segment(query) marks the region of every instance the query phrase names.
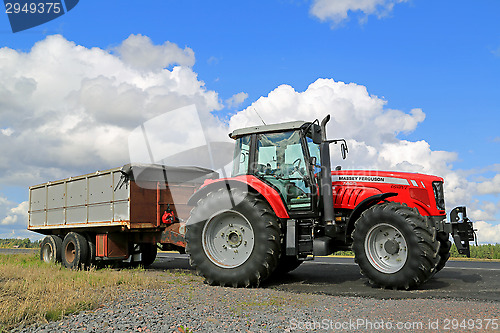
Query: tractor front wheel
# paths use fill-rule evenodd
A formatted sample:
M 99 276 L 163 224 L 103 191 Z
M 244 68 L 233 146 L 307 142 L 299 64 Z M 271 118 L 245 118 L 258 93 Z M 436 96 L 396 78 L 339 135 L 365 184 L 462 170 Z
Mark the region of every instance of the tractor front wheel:
M 449 234 L 444 232 L 438 232 L 437 237 L 437 238 L 440 243 L 439 253 L 440 259 L 436 267 L 436 273 L 440 271 L 446 264 L 450 256 L 450 252 L 452 244 L 451 243 L 449 239 Z
M 436 238 L 436 232 L 435 227 L 428 226 L 424 218 L 415 210 L 403 205 L 391 202 L 373 206 L 365 211 L 357 221 L 352 235 L 355 258 L 362 272 L 374 285 L 386 288 L 401 289 L 409 289 L 414 288 L 427 281 L 433 274 L 439 261 L 439 242 Z
M 221 189 L 209 194 L 198 202 L 197 206 L 193 209 L 187 222 L 186 240 L 187 244 L 186 251 L 190 257 L 190 263 L 205 278 L 207 283 L 214 285 L 241 287 L 258 286 L 260 282 L 269 277 L 276 267 L 280 253 L 280 231 L 277 218 L 268 203 L 253 194 L 237 189 Z

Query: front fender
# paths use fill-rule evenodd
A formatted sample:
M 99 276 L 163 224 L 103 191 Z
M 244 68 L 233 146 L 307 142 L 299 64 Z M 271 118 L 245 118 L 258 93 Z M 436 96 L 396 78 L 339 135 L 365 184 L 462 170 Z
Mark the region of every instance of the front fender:
M 397 196 L 399 193 L 390 192 L 388 193 L 384 193 L 371 196 L 365 199 L 361 202 L 356 207 L 351 213 L 349 217 L 348 224 L 346 230 L 346 239 L 350 237 L 351 234 L 354 229 L 354 224 L 356 220 L 360 217 L 363 211 L 376 204 L 390 197 Z
M 226 188 L 228 191 L 232 188 L 238 188 L 247 191 L 259 193 L 269 204 L 278 218 L 289 218 L 289 216 L 284 203 L 278 191 L 254 176 L 239 176 L 234 178 L 218 179 L 202 187 L 189 198 L 188 205 L 195 206 L 199 200 L 203 198 L 212 192 L 214 192 L 222 188 Z

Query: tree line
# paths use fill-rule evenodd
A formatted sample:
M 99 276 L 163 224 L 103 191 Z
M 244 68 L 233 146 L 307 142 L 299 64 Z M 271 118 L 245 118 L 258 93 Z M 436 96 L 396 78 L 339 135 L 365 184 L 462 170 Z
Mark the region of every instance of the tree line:
M 471 258 L 486 259 L 500 259 L 500 244 L 485 244 L 476 246 L 471 244 L 470 250 L 471 254 Z M 462 258 L 466 255 L 459 255 L 454 243 L 450 251 L 450 256 L 454 258 Z
M 28 237 L 24 239 L 0 239 L 0 248 L 38 248 L 40 245 L 40 240 L 35 241 L 31 241 Z
M 471 244 L 471 258 L 484 259 L 500 259 L 500 244 L 485 244 L 476 246 Z M 0 239 L 0 248 L 39 248 L 41 240 L 31 241 L 28 237 L 24 239 Z M 453 244 L 449 254 L 453 258 L 464 258 L 465 256 L 459 254 L 457 250 L 455 245 Z M 340 251 L 335 253 L 335 255 L 346 256 L 352 256 L 355 254 L 351 251 Z
M 470 246 L 471 258 L 482 259 L 500 259 L 500 244 L 484 244 L 479 246 L 472 245 Z M 450 251 L 450 256 L 453 258 L 466 258 L 466 255 L 460 255 L 457 250 L 455 244 L 452 244 L 452 247 Z M 344 256 L 354 256 L 354 253 L 351 251 L 339 251 L 335 253 L 335 255 Z

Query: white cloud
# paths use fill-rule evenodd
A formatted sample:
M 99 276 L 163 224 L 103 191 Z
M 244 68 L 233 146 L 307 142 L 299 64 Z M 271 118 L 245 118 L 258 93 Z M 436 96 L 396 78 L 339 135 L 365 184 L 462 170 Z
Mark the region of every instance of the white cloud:
M 496 174 L 493 179 L 484 181 L 484 182 L 478 184 L 478 193 L 481 194 L 500 194 L 500 174 Z
M 225 101 L 227 107 L 230 108 L 238 107 L 240 105 L 248 98 L 248 94 L 244 92 L 241 92 L 234 95 Z
M 477 232 L 478 240 L 482 243 L 500 243 L 500 224 L 495 225 L 482 221 L 477 221 L 474 225 L 475 228 L 479 230 Z
M 311 14 L 317 17 L 322 21 L 331 21 L 333 26 L 337 25 L 348 18 L 351 13 L 356 12 L 361 13 L 360 22 L 366 21 L 369 15 L 375 15 L 380 18 L 389 14 L 392 10 L 395 4 L 409 1 L 407 0 L 314 0 L 310 10 Z
M 11 203 L 10 202 L 7 198 L 0 196 L 0 208 L 2 208 L 2 207 L 7 205 Z
M 194 63 L 194 53 L 188 48 L 183 50 L 170 42 L 156 47 L 147 37 L 132 35 L 118 47 L 119 55 L 114 55 L 101 49 L 79 46 L 57 34 L 37 43 L 26 53 L 6 48 L 0 49 L 0 123 L 9 123 L 9 128 L 2 131 L 3 135 L 16 132 L 16 135 L 4 136 L 0 148 L 0 166 L 4 171 L 0 176 L 0 186 L 6 184 L 23 186 L 123 164 L 127 162 L 127 138 L 130 130 L 147 120 L 170 110 L 192 104 L 209 120 L 209 112 L 223 107 L 216 92 L 207 90 L 190 66 Z M 144 66 L 135 62 L 142 52 L 152 55 Z M 161 68 L 175 63 L 183 64 L 170 69 Z
M 297 92 L 291 86 L 283 85 L 270 92 L 267 97 L 262 97 L 246 109 L 233 116 L 230 121 L 231 129 L 259 124 L 260 120 L 254 111 L 254 107 L 268 124 L 285 121 L 322 119 L 326 114 L 331 114 L 332 118 L 327 128 L 329 138 L 346 138 L 351 147 L 349 158 L 343 165 L 351 168 L 396 170 L 418 172 L 427 172 L 440 175 L 450 172 L 450 165 L 456 158 L 456 154 L 442 151 L 432 151 L 430 145 L 424 141 L 413 142 L 398 139 L 397 135 L 401 133 L 410 133 L 425 119 L 425 115 L 421 109 L 414 109 L 407 113 L 397 110 L 385 109 L 386 101 L 368 93 L 366 87 L 352 83 L 348 84 L 330 79 L 319 79 L 302 92 Z M 335 146 L 332 146 L 334 163 L 339 163 L 339 155 Z
M 0 133 L 6 136 L 11 136 L 14 132 L 15 131 L 10 128 L 6 128 L 4 129 L 0 129 Z
M 149 37 L 146 36 L 140 35 L 131 35 L 116 49 L 123 61 L 137 69 L 154 70 L 160 70 L 175 64 L 191 67 L 195 64 L 195 56 L 193 50 L 187 47 L 183 49 L 179 48 L 176 44 L 167 41 L 162 45 L 154 45 Z
M 87 48 L 76 44 L 59 35 L 52 35 L 37 43 L 27 53 L 5 47 L 0 49 L 0 122 L 3 126 L 0 133 L 0 188 L 7 186 L 25 187 L 40 183 L 118 166 L 129 162 L 127 140 L 131 130 L 147 120 L 171 110 L 194 104 L 208 126 L 216 122 L 209 112 L 223 107 L 216 92 L 207 90 L 192 68 L 195 60 L 193 51 L 168 42 L 154 46 L 148 37 L 133 34 L 116 49 L 116 54 L 97 48 Z M 0 197 L 0 225 L 18 228 L 15 233 L 26 234 L 25 226 L 26 216 L 21 213 L 24 205 Z M 0 235 L 11 235 L 11 230 L 0 229 Z M 210 135 L 218 135 L 224 131 L 209 129 Z M 166 123 L 164 131 L 171 130 Z
M 330 136 L 340 136 L 360 142 L 386 143 L 397 142 L 396 133 L 411 133 L 425 118 L 425 114 L 419 109 L 412 110 L 410 115 L 398 110 L 385 109 L 386 101 L 368 93 L 366 87 L 352 83 L 337 82 L 332 79 L 318 79 L 303 92 L 298 92 L 288 85 L 282 85 L 271 91 L 267 97 L 262 97 L 245 110 L 232 117 L 230 125 L 233 128 L 261 123 L 253 108 L 257 109 L 267 123 L 305 119 L 323 118 L 327 114 L 332 114 L 332 120 L 329 124 Z
M 5 225 L 10 225 L 17 224 L 17 225 L 26 227 L 27 226 L 28 218 L 28 209 L 29 205 L 28 201 L 24 201 L 17 206 L 13 208 L 10 209 L 6 217 L 2 219 L 2 220 L 0 224 Z
M 332 79 L 318 79 L 303 92 L 298 92 L 288 85 L 282 85 L 271 91 L 267 97 L 261 97 L 249 107 L 233 116 L 230 121 L 230 127 L 235 128 L 253 125 L 261 122 L 254 110 L 255 107 L 267 123 L 290 121 L 300 119 L 307 120 L 322 118 L 327 114 L 332 114 L 332 120 L 328 125 L 329 137 L 344 137 L 360 143 L 368 143 L 372 146 L 382 147 L 382 143 L 388 144 L 401 142 L 395 136 L 400 133 L 411 133 L 425 118 L 425 114 L 419 109 L 414 109 L 408 114 L 398 110 L 385 109 L 386 101 L 368 93 L 366 87 L 352 83 L 337 82 Z
M 27 201 L 17 204 L 0 195 L 0 238 L 14 238 L 18 237 L 27 238 L 25 237 L 37 238 L 37 236 L 30 232 L 26 230 L 28 218 L 28 203 Z
M 468 214 L 473 221 L 495 221 L 495 215 L 499 210 L 500 206 L 500 202 L 496 203 L 490 201 L 486 201 L 474 200 L 469 208 L 476 208 L 468 210 Z

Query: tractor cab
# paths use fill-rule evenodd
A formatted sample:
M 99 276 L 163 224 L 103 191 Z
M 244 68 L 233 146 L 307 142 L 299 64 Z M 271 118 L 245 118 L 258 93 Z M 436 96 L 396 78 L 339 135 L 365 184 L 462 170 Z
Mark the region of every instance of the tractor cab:
M 317 123 L 313 122 L 294 121 L 280 124 L 257 126 L 235 130 L 229 136 L 236 140 L 233 164 L 232 177 L 243 175 L 253 175 L 272 187 L 279 193 L 288 211 L 290 216 L 318 215 L 318 173 L 321 169 L 321 156 L 320 152 L 321 134 L 321 128 Z

